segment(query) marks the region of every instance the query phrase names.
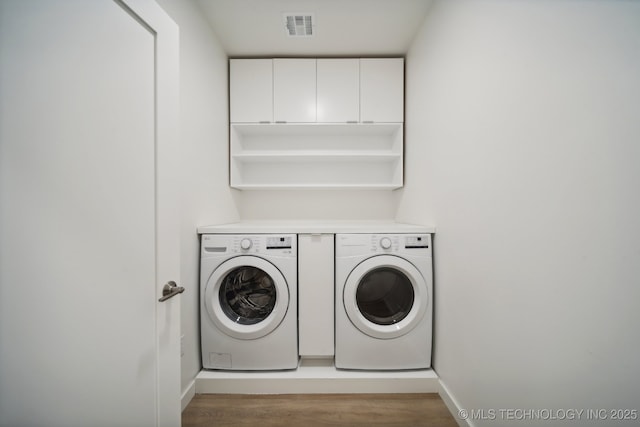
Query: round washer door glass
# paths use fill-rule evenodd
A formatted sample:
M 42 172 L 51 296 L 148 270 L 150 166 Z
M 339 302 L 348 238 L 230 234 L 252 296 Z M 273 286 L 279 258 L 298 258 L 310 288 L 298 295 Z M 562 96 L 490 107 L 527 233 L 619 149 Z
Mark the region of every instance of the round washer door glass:
M 222 309 L 229 319 L 242 325 L 253 325 L 266 319 L 272 312 L 277 300 L 277 294 L 274 282 L 270 275 L 260 268 L 252 266 L 243 266 L 234 269 L 225 276 L 220 286 L 219 295 L 219 302 Z
M 289 300 L 289 294 L 287 282 L 282 274 L 274 265 L 262 258 L 247 255 L 229 259 L 216 268 L 209 278 L 204 293 L 204 304 L 208 313 L 209 317 L 218 328 L 229 336 L 242 339 L 255 339 L 266 335 L 275 330 L 284 318 L 288 308 Z
M 379 255 L 367 259 L 356 266 L 348 276 L 344 286 L 343 297 L 344 308 L 352 324 L 362 332 L 372 337 L 384 339 L 399 337 L 409 332 L 423 319 L 429 303 L 429 291 L 425 279 L 413 264 L 402 258 L 391 255 Z
M 357 287 L 356 294 L 356 303 L 361 314 L 369 321 L 378 325 L 391 325 L 402 321 L 410 312 L 413 306 L 415 293 L 410 279 L 400 270 L 388 267 L 374 268 L 364 275 Z

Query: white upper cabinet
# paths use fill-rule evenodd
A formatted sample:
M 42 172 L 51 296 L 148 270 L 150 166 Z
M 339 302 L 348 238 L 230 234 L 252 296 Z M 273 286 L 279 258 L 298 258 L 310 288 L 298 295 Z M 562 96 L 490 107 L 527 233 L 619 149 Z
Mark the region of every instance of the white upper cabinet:
M 265 123 L 273 121 L 273 61 L 269 59 L 231 59 L 230 64 L 230 122 L 235 123 Z
M 404 118 L 403 110 L 404 104 L 404 58 L 362 58 L 360 62 L 360 122 L 397 123 L 403 122 Z
M 404 119 L 404 58 L 323 59 L 303 58 L 279 58 L 275 59 L 230 59 L 230 123 L 402 123 Z
M 357 123 L 359 119 L 359 59 L 317 59 L 317 123 Z
M 403 186 L 403 156 L 404 60 L 400 58 L 371 59 L 345 58 L 277 58 L 273 59 L 239 59 L 230 61 L 230 186 L 240 189 L 308 188 L 395 189 Z
M 273 59 L 273 89 L 274 121 L 286 123 L 311 123 L 316 122 L 316 59 Z

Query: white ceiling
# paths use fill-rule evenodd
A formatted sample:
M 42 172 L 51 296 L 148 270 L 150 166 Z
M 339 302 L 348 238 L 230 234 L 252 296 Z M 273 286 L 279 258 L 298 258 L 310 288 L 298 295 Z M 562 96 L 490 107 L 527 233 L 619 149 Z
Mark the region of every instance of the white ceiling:
M 200 6 L 226 52 L 231 57 L 254 56 L 348 56 L 404 55 L 425 18 L 431 0 L 195 0 Z M 314 13 L 315 24 L 313 37 L 289 37 L 285 29 L 283 13 Z

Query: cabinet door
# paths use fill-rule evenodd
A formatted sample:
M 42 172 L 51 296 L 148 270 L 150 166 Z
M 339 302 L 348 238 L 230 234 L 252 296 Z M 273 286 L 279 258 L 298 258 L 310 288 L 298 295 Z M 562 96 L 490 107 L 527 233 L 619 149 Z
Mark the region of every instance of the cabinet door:
M 273 121 L 273 67 L 271 59 L 231 59 L 230 64 L 230 121 L 234 123 L 248 123 L 269 122 Z
M 273 59 L 274 80 L 274 118 L 276 122 L 288 122 L 309 123 L 316 122 L 316 59 Z
M 329 357 L 334 356 L 334 234 L 313 235 L 301 233 L 298 237 L 298 248 L 299 282 L 298 286 L 299 308 L 299 352 L 302 357 Z
M 360 121 L 365 122 L 403 122 L 404 88 L 404 58 L 386 58 L 366 59 L 362 58 L 360 62 Z
M 317 121 L 327 123 L 357 122 L 359 118 L 359 59 L 317 59 Z

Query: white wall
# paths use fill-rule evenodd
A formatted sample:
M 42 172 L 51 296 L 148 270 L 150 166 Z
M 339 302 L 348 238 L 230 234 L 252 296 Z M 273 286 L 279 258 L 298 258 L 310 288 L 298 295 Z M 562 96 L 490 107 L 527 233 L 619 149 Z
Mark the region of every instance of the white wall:
M 201 368 L 199 325 L 199 241 L 196 232 L 196 226 L 238 221 L 238 214 L 228 184 L 228 68 L 227 57 L 216 38 L 194 3 L 186 0 L 158 0 L 158 2 L 180 27 L 181 134 L 182 170 L 182 232 L 181 285 L 187 289 L 182 296 L 182 328 L 184 351 L 182 359 L 182 384 L 183 392 L 189 386 Z
M 435 256 L 436 328 L 434 367 L 462 408 L 640 409 L 640 373 L 638 328 L 640 324 L 640 190 L 640 1 L 523 1 L 437 1 L 407 56 L 406 158 L 407 186 L 398 196 L 398 221 L 436 224 Z M 496 412 L 496 420 L 475 421 L 475 425 L 516 425 Z M 559 421 L 517 421 L 517 425 L 560 425 Z
M 275 191 L 245 191 L 237 192 L 235 198 L 242 220 L 297 220 L 302 219 L 341 220 L 393 220 L 396 213 L 396 200 L 393 192 L 389 191 L 362 190 L 358 191 L 340 190 L 291 190 Z

